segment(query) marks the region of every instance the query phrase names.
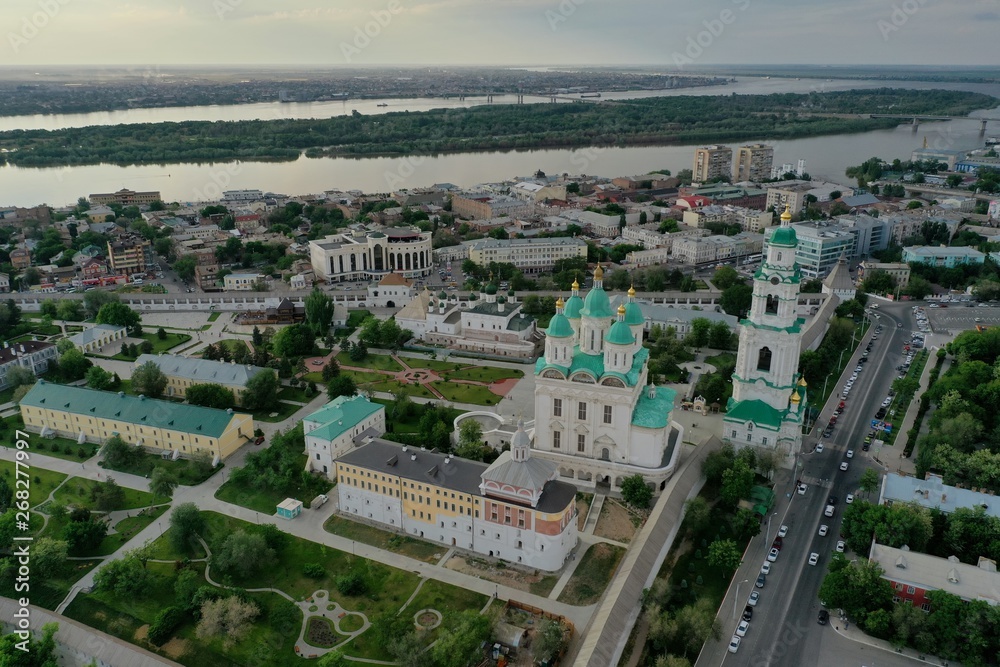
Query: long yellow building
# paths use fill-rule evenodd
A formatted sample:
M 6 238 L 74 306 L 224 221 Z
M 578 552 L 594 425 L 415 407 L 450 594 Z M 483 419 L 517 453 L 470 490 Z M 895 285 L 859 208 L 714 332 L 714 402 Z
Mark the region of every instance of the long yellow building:
M 114 436 L 119 436 L 127 443 L 137 445 L 156 453 L 169 452 L 185 458 L 201 454 L 208 455 L 216 463 L 226 458 L 253 437 L 254 425 L 252 415 L 115 393 L 55 384 L 40 379 L 20 402 L 21 414 L 26 427 L 44 435 L 53 434 L 82 441 L 103 442 Z

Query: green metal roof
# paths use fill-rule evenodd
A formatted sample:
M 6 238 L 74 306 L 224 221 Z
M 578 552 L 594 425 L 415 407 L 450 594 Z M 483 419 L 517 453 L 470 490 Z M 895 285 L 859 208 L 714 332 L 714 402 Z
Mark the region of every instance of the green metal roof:
M 647 428 L 664 428 L 668 423 L 677 392 L 672 389 L 663 386 L 654 388 L 655 394 L 650 398 L 648 387 L 641 392 L 632 416 L 632 425 Z
M 353 396 L 339 396 L 315 412 L 305 417 L 302 421 L 323 424 L 317 428 L 308 432 L 308 436 L 320 438 L 326 440 L 333 440 L 353 428 L 358 424 L 385 407 L 380 404 L 372 403 L 367 397 L 360 395 Z
M 628 372 L 624 374 L 605 370 L 603 363 L 604 359 L 603 355 L 591 355 L 580 352 L 579 346 L 575 346 L 570 367 L 553 364 L 547 364 L 544 355 L 536 361 L 535 374 L 539 375 L 545 370 L 551 368 L 558 370 L 568 377 L 580 371 L 586 372 L 598 381 L 605 376 L 618 377 L 628 386 L 633 387 L 638 384 L 642 369 L 649 358 L 649 349 L 641 348 L 634 353 L 632 366 Z
M 564 313 L 567 318 L 574 319 L 580 319 L 580 314 L 584 304 L 583 299 L 578 296 L 572 296 L 565 302 Z
M 633 301 L 626 304 L 625 323 L 630 326 L 637 325 L 645 325 L 645 320 L 641 308 L 638 303 Z
M 39 380 L 21 400 L 21 405 L 69 412 L 101 419 L 115 420 L 133 424 L 213 437 L 219 437 L 225 432 L 235 415 L 225 410 L 216 409 L 84 388 L 67 386 Z
M 724 421 L 751 422 L 757 426 L 761 426 L 775 431 L 779 429 L 783 420 L 784 413 L 778 410 L 761 400 L 754 399 L 736 402 L 728 408 Z
M 606 338 L 606 343 L 621 345 L 631 345 L 635 343 L 635 337 L 628 325 L 623 321 L 617 321 L 612 325 Z
M 547 337 L 562 338 L 571 337 L 575 334 L 566 316 L 562 313 L 558 313 L 552 317 L 546 332 Z
M 587 295 L 584 301 L 584 306 L 580 314 L 585 317 L 600 318 L 612 318 L 615 316 L 610 306 L 610 301 L 605 291 L 601 288 L 593 288 Z
M 769 245 L 773 245 L 793 248 L 797 246 L 797 236 L 793 227 L 778 227 L 772 234 L 768 242 Z
M 497 287 L 494 283 L 489 283 L 485 288 L 484 292 L 488 295 L 495 295 L 497 292 Z

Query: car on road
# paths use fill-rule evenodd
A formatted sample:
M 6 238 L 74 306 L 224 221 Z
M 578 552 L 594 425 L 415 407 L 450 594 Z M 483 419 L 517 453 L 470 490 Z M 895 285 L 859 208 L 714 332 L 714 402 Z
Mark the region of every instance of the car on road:
M 809 554 L 808 564 L 813 566 L 818 565 L 819 555 L 816 551 Z
M 846 458 L 851 459 L 853 458 L 854 454 L 854 450 L 852 449 L 848 449 L 845 454 Z
M 854 495 L 852 494 L 848 494 L 846 498 L 846 503 L 848 504 L 852 504 L 854 500 Z
M 824 515 L 827 517 L 833 517 L 835 512 L 835 509 L 833 505 L 827 505 L 824 511 Z
M 736 635 L 739 637 L 744 637 L 748 631 L 749 625 L 749 621 L 741 621 L 738 626 L 736 630 Z
M 777 560 L 779 553 L 779 548 L 775 547 L 772 547 L 769 552 L 767 559 L 770 562 L 774 562 Z
M 752 619 L 754 608 L 748 605 L 746 605 L 742 615 L 742 619 L 748 621 Z
M 766 578 L 766 574 L 760 573 L 756 579 L 755 586 L 758 588 L 763 588 L 765 584 Z
M 828 534 L 828 526 L 825 524 L 821 524 L 818 531 L 819 536 L 824 537 Z
M 787 536 L 788 530 L 788 526 L 786 525 L 781 525 L 778 531 L 778 537 L 782 538 L 786 536 Z
M 849 467 L 849 463 L 847 461 L 843 461 L 840 465 L 840 470 L 843 471 L 847 471 Z
M 818 442 L 816 446 L 815 451 L 817 453 L 822 453 L 824 450 L 824 445 L 822 442 Z
M 832 495 L 828 497 L 827 505 L 836 505 L 838 501 L 838 497 Z
M 845 549 L 845 541 L 843 540 L 839 540 L 836 545 L 836 551 L 839 553 L 844 553 Z
M 826 609 L 821 609 L 818 614 L 817 620 L 818 624 L 823 625 L 827 625 L 829 618 L 829 613 Z
M 769 574 L 770 572 L 771 563 L 767 561 L 765 561 L 762 565 L 760 570 L 761 574 L 765 576 Z
M 830 438 L 832 435 L 832 429 L 828 429 L 824 431 L 822 435 L 823 435 L 824 438 Z
M 747 601 L 749 606 L 756 606 L 760 598 L 760 592 L 756 591 L 752 591 Z
M 322 366 L 324 362 L 323 361 L 322 359 L 316 359 L 310 362 L 310 363 L 315 366 Z
M 863 445 L 862 449 L 866 452 L 869 451 L 870 447 L 870 442 L 865 442 Z
M 800 495 L 805 495 L 807 489 L 807 485 L 803 484 L 799 484 L 797 492 Z
M 739 649 L 741 641 L 740 637 L 734 635 L 732 638 L 728 648 L 729 652 L 735 654 Z
M 254 440 L 254 444 L 259 446 L 260 445 L 265 441 L 265 435 L 264 437 L 263 435 L 258 437 Z
M 780 536 L 776 536 L 772 544 L 772 550 L 776 550 L 780 551 L 783 545 L 783 538 Z

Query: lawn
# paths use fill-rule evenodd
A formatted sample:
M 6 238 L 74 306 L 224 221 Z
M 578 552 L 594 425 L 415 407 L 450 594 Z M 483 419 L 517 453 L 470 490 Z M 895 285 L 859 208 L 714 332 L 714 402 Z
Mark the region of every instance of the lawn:
M 504 368 L 481 366 L 474 366 L 464 369 L 444 374 L 444 377 L 449 380 L 461 380 L 476 381 L 490 383 L 506 379 L 518 379 L 523 378 L 524 374 L 522 370 Z
M 223 501 L 232 503 L 259 512 L 269 517 L 275 514 L 277 505 L 287 498 L 292 497 L 304 502 L 307 510 L 313 498 L 320 494 L 328 494 L 334 483 L 319 476 L 310 476 L 308 485 L 302 484 L 302 478 L 297 475 L 294 487 L 288 492 L 280 492 L 269 488 L 263 489 L 247 489 L 234 485 L 231 480 L 227 480 L 216 492 L 215 497 Z M 306 455 L 302 453 L 297 470 L 304 470 L 306 461 Z
M 341 370 L 341 374 L 352 378 L 358 386 L 369 383 L 378 383 L 388 381 L 390 381 L 390 376 L 380 373 L 363 371 Z
M 435 371 L 456 371 L 469 365 L 467 364 L 444 361 L 418 358 L 405 356 L 398 357 L 408 366 L 415 369 L 425 369 Z
M 116 533 L 107 535 L 101 543 L 97 551 L 97 555 L 110 555 L 129 542 L 133 537 L 159 518 L 167 510 L 167 506 L 162 505 L 157 507 L 141 510 L 134 516 L 130 516 L 119 521 L 114 527 Z
M 480 385 L 461 384 L 444 381 L 436 381 L 429 384 L 435 389 L 447 400 L 454 402 L 481 405 L 493 405 L 499 402 L 501 397 L 490 391 L 488 387 Z
M 366 319 L 372 316 L 369 310 L 351 310 L 349 313 L 345 326 L 353 330 L 360 326 L 364 321 Z
M 0 405 L 5 404 L 12 401 L 15 388 L 11 387 L 11 388 L 0 390 Z
M 160 536 L 151 542 L 152 558 L 158 560 L 165 560 L 174 561 L 183 560 L 187 558 L 196 559 L 204 558 L 206 555 L 200 544 L 197 544 L 190 553 L 183 553 L 175 550 L 170 540 L 170 535 L 172 528 L 169 527 L 169 514 L 162 521 L 162 526 L 166 528 Z
M 389 379 L 374 383 L 365 387 L 377 392 L 395 393 L 400 392 L 408 396 L 433 399 L 437 397 L 422 384 L 403 383 L 396 380 Z
M 166 336 L 162 341 L 157 335 L 155 331 L 146 331 L 138 337 L 151 343 L 153 348 L 150 354 L 158 354 L 169 350 L 183 343 L 190 341 L 191 337 L 189 334 L 166 332 Z M 133 361 L 138 357 L 134 357 L 127 355 L 123 355 L 119 352 L 111 357 L 113 359 L 127 361 Z M 141 349 L 138 353 L 142 354 Z
M 705 358 L 705 363 L 710 364 L 717 368 L 730 366 L 734 366 L 736 361 L 736 354 L 728 352 L 723 352 L 719 354 Z
M 326 531 L 336 535 L 382 549 L 395 552 L 415 559 L 430 563 L 436 562 L 447 551 L 446 547 L 429 542 L 401 535 L 369 526 L 335 514 L 330 517 L 323 526 Z
M 66 478 L 64 474 L 43 469 L 30 464 L 30 458 L 27 466 L 21 466 L 22 473 L 29 473 L 28 477 L 21 476 L 20 479 L 25 479 L 30 483 L 29 496 L 29 503 L 33 507 L 45 501 L 51 492 L 57 488 Z M 0 460 L 0 470 L 6 479 L 8 486 L 12 489 L 16 489 L 15 465 L 13 461 Z
M 163 468 L 173 473 L 181 485 L 194 486 L 203 482 L 223 466 L 212 469 L 210 462 L 201 462 L 191 459 L 181 459 L 175 460 L 165 459 L 157 454 L 143 453 L 142 458 L 137 465 L 129 467 L 109 468 L 102 461 L 101 466 L 111 470 L 149 477 L 155 468 Z
M 53 611 L 62 601 L 76 582 L 100 563 L 101 559 L 83 560 L 66 561 L 61 572 L 45 577 L 34 576 L 30 583 L 31 587 L 30 596 L 31 604 Z M 5 577 L 0 584 L 0 595 L 15 599 L 24 595 L 24 592 L 16 592 L 14 588 L 14 579 Z
M 89 443 L 79 445 L 73 440 L 59 437 L 51 438 L 33 435 L 31 440 L 32 450 L 36 453 L 71 461 L 79 462 L 90 458 L 97 453 L 100 445 Z M 14 439 L 0 439 L 0 446 L 14 447 Z M 84 453 L 84 457 L 78 456 L 81 449 Z
M 301 387 L 282 387 L 278 393 L 278 399 L 285 401 L 295 401 L 303 403 L 308 403 L 315 397 L 315 393 L 312 397 L 306 395 L 306 388 L 299 386 Z
M 275 409 L 255 411 L 251 413 L 255 420 L 271 423 L 275 423 L 283 421 L 293 415 L 296 411 L 300 410 L 304 406 L 279 401 L 278 405 Z
M 558 601 L 579 606 L 584 606 L 596 603 L 602 595 L 606 587 L 611 580 L 625 552 L 623 548 L 603 543 L 599 543 L 591 546 L 582 557 L 580 562 L 563 591 L 559 596 Z
M 104 480 L 94 480 L 76 477 L 70 477 L 55 493 L 52 499 L 66 506 L 86 507 L 92 510 L 97 509 L 90 497 L 92 490 L 98 487 Z M 124 494 L 124 504 L 118 509 L 125 510 L 138 509 L 152 505 L 169 502 L 168 498 L 156 498 L 148 492 L 122 487 Z M 113 478 L 113 474 L 106 477 Z
M 390 356 L 379 354 L 368 354 L 362 361 L 355 361 L 351 359 L 349 354 L 345 352 L 340 352 L 335 358 L 341 366 L 349 366 L 374 370 L 379 370 L 397 372 L 404 370 L 403 367 Z
M 210 323 L 215 321 L 218 320 L 222 313 L 217 311 L 218 312 L 212 312 L 209 316 L 207 321 Z

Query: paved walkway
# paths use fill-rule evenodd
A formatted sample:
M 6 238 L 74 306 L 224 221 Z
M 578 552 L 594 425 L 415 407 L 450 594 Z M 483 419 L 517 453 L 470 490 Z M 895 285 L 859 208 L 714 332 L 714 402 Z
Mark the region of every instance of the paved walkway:
M 584 527 L 581 533 L 586 534 L 593 534 L 600 516 L 606 496 L 603 494 L 596 494 L 589 508 Z
M 919 407 L 921 397 L 928 387 L 930 373 L 937 363 L 937 347 L 927 348 L 929 356 L 919 379 L 919 389 L 915 392 L 906 412 L 899 425 L 899 431 L 893 446 L 893 450 L 881 450 L 886 453 L 881 460 L 875 460 L 888 472 L 894 465 L 898 473 L 910 475 L 914 475 L 916 471 L 915 464 L 915 450 L 910 458 L 905 457 L 904 450 L 908 437 L 909 430 L 913 427 Z M 942 369 L 947 366 L 947 360 Z
M 699 491 L 704 482 L 700 464 L 707 454 L 720 446 L 720 441 L 713 437 L 704 441 L 692 452 L 688 452 L 683 465 L 673 476 L 660 496 L 647 522 L 634 541 L 636 547 L 629 550 L 617 574 L 606 591 L 590 623 L 582 633 L 583 641 L 578 653 L 571 657 L 570 664 L 603 667 L 617 665 L 631 630 L 640 612 L 642 592 L 654 579 L 676 535 L 683 517 L 684 502 Z

